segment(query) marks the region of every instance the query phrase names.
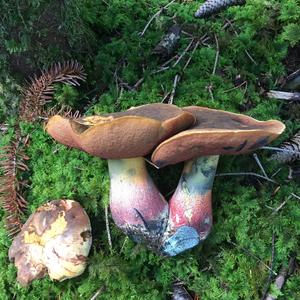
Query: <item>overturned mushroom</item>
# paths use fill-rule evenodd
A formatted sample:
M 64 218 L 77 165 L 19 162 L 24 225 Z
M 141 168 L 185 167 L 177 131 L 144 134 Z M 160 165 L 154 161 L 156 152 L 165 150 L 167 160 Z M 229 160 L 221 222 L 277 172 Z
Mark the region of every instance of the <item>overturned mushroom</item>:
M 218 162 L 219 155 L 226 154 L 234 155 L 252 152 L 258 148 L 269 143 L 282 133 L 285 127 L 281 122 L 275 120 L 265 121 L 258 121 L 248 116 L 201 107 L 192 106 L 183 109 L 193 114 L 196 118 L 196 124 L 189 129 L 181 132 L 160 144 L 152 154 L 152 161 L 159 167 L 186 161 L 181 178 L 176 190 L 169 203 L 170 209 L 168 227 L 166 231 L 161 251 L 165 255 L 176 255 L 185 250 L 193 247 L 206 238 L 211 229 L 212 221 L 211 191 Z
M 9 257 L 14 263 L 18 270 L 17 279 L 21 285 L 26 286 L 34 280 L 44 277 L 48 273 L 50 278 L 61 281 L 70 278 L 78 276 L 84 272 L 87 261 L 87 257 L 92 243 L 90 222 L 88 216 L 80 204 L 72 200 L 54 200 L 43 205 L 36 210 L 29 218 L 22 228 L 21 232 L 15 237 L 9 251 Z
M 93 116 L 70 120 L 59 116 L 52 117 L 45 128 L 52 137 L 63 144 L 83 150 L 95 156 L 108 159 L 109 172 L 111 181 L 110 192 L 110 207 L 114 221 L 125 233 L 129 235 L 137 242 L 145 241 L 150 248 L 156 248 L 161 236 L 165 229 L 168 217 L 168 205 L 155 186 L 147 171 L 143 156 L 149 154 L 154 147 L 162 141 L 192 125 L 196 119 L 189 111 L 183 111 L 174 105 L 162 104 L 150 104 L 130 109 L 124 112 Z

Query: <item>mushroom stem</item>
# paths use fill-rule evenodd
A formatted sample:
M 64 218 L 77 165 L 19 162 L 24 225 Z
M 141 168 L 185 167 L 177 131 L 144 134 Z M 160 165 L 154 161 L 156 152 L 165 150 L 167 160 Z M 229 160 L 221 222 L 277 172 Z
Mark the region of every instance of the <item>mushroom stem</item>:
M 173 256 L 193 247 L 206 238 L 210 231 L 212 226 L 212 202 L 211 204 L 212 187 L 218 162 L 219 156 L 204 156 L 194 159 L 186 161 L 184 167 L 178 186 L 169 203 L 169 217 L 168 226 L 164 238 L 164 242 L 161 251 L 164 255 Z
M 168 204 L 159 192 L 148 173 L 146 167 L 144 157 L 137 157 L 128 159 L 108 160 L 109 172 L 111 181 L 110 190 L 110 207 L 115 224 L 120 228 L 136 242 L 145 242 L 149 248 L 157 248 L 162 235 L 166 227 L 168 219 Z

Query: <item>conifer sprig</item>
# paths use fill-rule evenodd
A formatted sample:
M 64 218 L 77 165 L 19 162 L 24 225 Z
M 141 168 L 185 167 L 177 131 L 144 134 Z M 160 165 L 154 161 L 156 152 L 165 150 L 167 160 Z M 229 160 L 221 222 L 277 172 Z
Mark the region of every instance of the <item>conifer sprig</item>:
M 0 176 L 0 202 L 3 208 L 7 214 L 6 219 L 6 224 L 9 235 L 12 236 L 19 232 L 23 224 L 22 225 L 21 217 L 27 205 L 27 201 L 22 197 L 21 190 L 25 183 L 24 181 L 19 181 L 18 176 L 19 171 L 23 172 L 29 170 L 25 161 L 29 159 L 24 152 L 22 148 L 24 141 L 20 136 L 19 132 L 17 132 L 15 139 L 11 141 L 10 145 L 2 147 L 0 150 L 0 167 L 2 172 L 2 176 Z
M 38 78 L 36 75 L 32 78 L 30 83 L 23 93 L 23 98 L 21 102 L 20 109 L 20 119 L 27 121 L 33 121 L 44 114 L 44 105 L 52 101 L 53 96 L 54 92 L 54 83 L 62 83 L 71 85 L 76 86 L 80 85 L 80 81 L 86 81 L 86 76 L 82 65 L 75 61 L 68 61 L 63 63 L 57 63 L 53 65 L 47 70 L 43 70 L 40 76 Z

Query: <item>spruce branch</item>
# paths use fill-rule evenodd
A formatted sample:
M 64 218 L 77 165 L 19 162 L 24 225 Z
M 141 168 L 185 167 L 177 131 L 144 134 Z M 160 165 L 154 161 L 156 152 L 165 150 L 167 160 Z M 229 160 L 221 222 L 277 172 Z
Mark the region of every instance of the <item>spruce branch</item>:
M 24 181 L 19 181 L 18 176 L 19 171 L 23 172 L 29 170 L 25 161 L 29 159 L 22 148 L 24 141 L 20 136 L 18 130 L 15 139 L 7 146 L 0 148 L 0 168 L 2 171 L 2 176 L 0 176 L 0 202 L 7 215 L 6 218 L 6 225 L 9 235 L 12 236 L 19 232 L 22 226 L 21 216 L 26 208 L 27 202 L 22 195 L 21 192 L 22 187 L 26 184 Z
M 86 77 L 84 70 L 82 65 L 75 61 L 66 61 L 68 62 L 54 64 L 47 70 L 43 70 L 40 76 L 38 77 L 35 75 L 31 80 L 31 82 L 28 86 L 23 92 L 23 98 L 21 102 L 19 115 L 20 114 L 20 119 L 31 122 L 35 120 L 39 117 L 44 115 L 44 105 L 52 101 L 53 96 L 54 92 L 54 83 L 62 83 L 71 85 L 76 86 L 80 85 L 80 81 L 85 81 Z

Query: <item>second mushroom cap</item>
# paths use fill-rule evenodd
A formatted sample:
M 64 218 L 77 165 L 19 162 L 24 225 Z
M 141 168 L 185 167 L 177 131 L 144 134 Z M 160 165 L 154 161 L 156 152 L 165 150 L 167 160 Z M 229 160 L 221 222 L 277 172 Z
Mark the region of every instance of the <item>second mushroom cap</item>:
M 251 152 L 269 143 L 282 133 L 285 128 L 284 124 L 277 120 L 259 121 L 248 116 L 204 107 L 190 106 L 183 109 L 193 114 L 196 118 L 196 122 L 194 126 L 187 130 L 181 132 L 162 142 L 154 151 L 152 155 L 152 160 L 156 165 L 160 167 L 188 160 L 196 157 L 208 155 L 219 155 L 228 154 L 233 155 Z

